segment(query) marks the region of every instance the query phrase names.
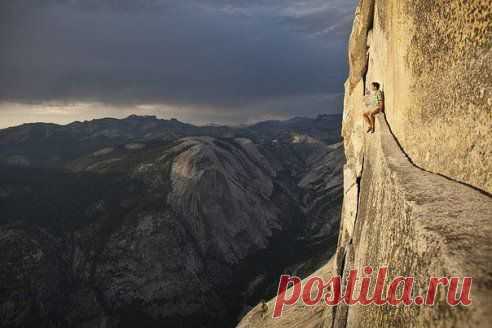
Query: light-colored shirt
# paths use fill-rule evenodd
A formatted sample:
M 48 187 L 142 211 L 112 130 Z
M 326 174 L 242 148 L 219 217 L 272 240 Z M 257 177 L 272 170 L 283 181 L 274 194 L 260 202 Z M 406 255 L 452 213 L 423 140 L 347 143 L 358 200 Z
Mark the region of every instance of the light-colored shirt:
M 383 105 L 384 103 L 384 96 L 382 91 L 381 90 L 377 90 L 375 94 L 374 93 L 373 104 L 374 106 L 378 106 L 378 107 Z

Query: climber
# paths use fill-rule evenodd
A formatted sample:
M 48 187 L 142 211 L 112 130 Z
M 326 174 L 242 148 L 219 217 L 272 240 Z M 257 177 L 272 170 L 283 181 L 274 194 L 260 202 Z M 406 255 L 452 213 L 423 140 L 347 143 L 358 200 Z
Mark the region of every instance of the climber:
M 364 118 L 369 126 L 367 132 L 375 132 L 375 115 L 379 113 L 384 111 L 384 97 L 383 93 L 380 89 L 380 84 L 377 82 L 372 82 L 371 85 L 372 91 L 372 95 L 370 104 L 371 108 L 363 113 Z

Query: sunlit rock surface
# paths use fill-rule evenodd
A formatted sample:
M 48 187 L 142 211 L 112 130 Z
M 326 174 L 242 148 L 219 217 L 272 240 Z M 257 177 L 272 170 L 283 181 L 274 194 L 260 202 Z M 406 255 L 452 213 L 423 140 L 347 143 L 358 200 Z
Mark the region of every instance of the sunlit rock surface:
M 425 1 L 361 1 L 357 10 L 349 52 L 351 75 L 346 85 L 343 131 L 347 161 L 344 173 L 345 193 L 341 228 L 336 260 L 337 272 L 342 273 L 352 268 L 389 265 L 393 275 L 409 275 L 418 277 L 421 286 L 432 275 L 474 276 L 474 305 L 453 307 L 444 304 L 443 294 L 435 307 L 416 307 L 338 306 L 333 327 L 469 327 L 487 326 L 490 319 L 491 282 L 492 236 L 492 200 L 490 196 L 492 167 L 489 159 L 491 152 L 491 68 L 490 35 L 492 27 L 489 17 L 492 8 L 483 1 L 452 1 L 445 4 Z M 366 134 L 361 115 L 366 108 L 363 101 L 365 91 L 374 80 L 382 84 L 385 96 L 385 116 L 378 115 L 375 134 Z
M 361 0 L 356 10 L 348 55 L 350 73 L 346 83 L 342 134 L 347 162 L 344 168 L 344 198 L 341 226 L 336 255 L 332 260 L 332 273 L 346 276 L 349 269 L 390 265 L 391 275 L 415 276 L 422 287 L 430 276 L 470 276 L 474 278 L 472 290 L 473 305 L 453 307 L 445 304 L 445 293 L 441 293 L 434 307 L 336 306 L 326 319 L 311 316 L 312 309 L 293 305 L 284 321 L 259 320 L 254 310 L 245 317 L 240 327 L 275 327 L 282 321 L 282 327 L 299 327 L 307 319 L 316 327 L 488 327 L 492 319 L 490 311 L 492 296 L 492 165 L 492 58 L 490 38 L 492 34 L 491 7 L 488 0 L 468 1 L 399 1 Z M 375 134 L 366 134 L 362 114 L 367 109 L 364 99 L 372 81 L 381 83 L 385 96 L 385 115 L 378 114 Z M 328 264 L 320 270 L 328 270 Z

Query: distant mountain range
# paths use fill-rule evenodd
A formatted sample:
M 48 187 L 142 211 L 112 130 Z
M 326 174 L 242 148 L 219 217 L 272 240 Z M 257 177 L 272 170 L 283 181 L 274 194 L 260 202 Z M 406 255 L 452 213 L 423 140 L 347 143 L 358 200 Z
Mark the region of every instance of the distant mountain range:
M 274 293 L 278 276 L 283 271 L 306 276 L 332 255 L 336 245 L 342 196 L 343 147 L 340 142 L 340 116 L 323 115 L 316 118 L 296 118 L 285 121 L 268 121 L 241 127 L 213 126 L 199 127 L 173 120 L 164 120 L 151 116 L 131 116 L 125 119 L 101 119 L 64 125 L 36 123 L 0 130 L 0 317 L 0 326 L 12 327 L 231 327 L 250 306 Z

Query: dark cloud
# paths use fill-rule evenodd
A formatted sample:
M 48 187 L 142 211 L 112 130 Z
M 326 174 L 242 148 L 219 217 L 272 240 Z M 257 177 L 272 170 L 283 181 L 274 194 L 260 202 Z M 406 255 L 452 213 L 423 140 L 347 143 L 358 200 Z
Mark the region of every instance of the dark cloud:
M 328 96 L 341 94 L 346 73 L 346 45 L 355 0 L 236 0 L 83 0 L 24 0 L 0 1 L 0 101 L 31 103 L 64 101 L 83 102 L 101 102 L 114 106 L 134 104 L 161 104 L 230 111 L 248 111 L 253 107 L 273 111 L 291 111 L 286 104 L 287 99 L 317 99 L 306 104 L 308 112 L 325 111 L 322 107 L 339 103 L 339 98 Z M 272 108 L 266 109 L 264 104 L 271 104 Z

